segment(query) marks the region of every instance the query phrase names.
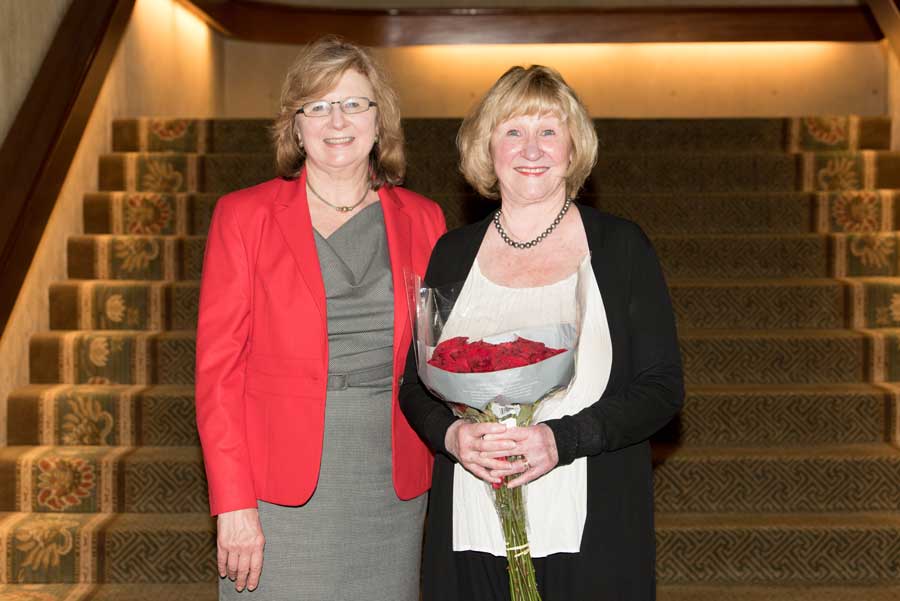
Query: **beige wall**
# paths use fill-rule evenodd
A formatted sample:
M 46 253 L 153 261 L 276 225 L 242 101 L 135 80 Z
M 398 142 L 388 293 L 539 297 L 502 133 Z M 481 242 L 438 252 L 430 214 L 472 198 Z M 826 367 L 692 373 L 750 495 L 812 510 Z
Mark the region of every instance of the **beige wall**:
M 4 139 L 29 89 L 71 0 L 0 0 L 0 92 L 0 142 Z
M 460 117 L 505 69 L 514 64 L 542 63 L 558 68 L 578 92 L 595 117 L 687 117 L 837 114 L 882 115 L 887 108 L 887 61 L 881 43 L 730 43 L 726 44 L 647 44 L 432 46 L 379 49 L 375 51 L 389 68 L 401 97 L 403 115 L 410 117 Z M 277 110 L 280 83 L 299 47 L 225 40 L 225 114 L 232 116 L 271 116 Z
M 97 167 L 99 154 L 111 151 L 111 121 L 118 117 L 166 115 L 214 116 L 220 113 L 222 93 L 220 72 L 221 39 L 173 0 L 137 0 L 133 16 L 96 105 L 8 325 L 0 341 L 0 419 L 6 419 L 5 404 L 9 391 L 28 382 L 27 351 L 31 333 L 49 329 L 48 291 L 51 282 L 66 279 L 66 239 L 82 231 L 82 198 L 85 192 L 97 190 Z M 6 424 L 0 424 L 0 445 L 5 442 Z M 1 7 L 10 0 L 0 0 Z

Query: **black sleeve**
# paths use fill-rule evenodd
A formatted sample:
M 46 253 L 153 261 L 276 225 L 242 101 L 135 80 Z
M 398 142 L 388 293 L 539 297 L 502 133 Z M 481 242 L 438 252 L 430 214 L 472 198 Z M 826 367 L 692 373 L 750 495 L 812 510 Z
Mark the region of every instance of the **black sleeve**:
M 620 390 L 601 399 L 576 414 L 545 422 L 554 433 L 559 455 L 559 465 L 569 464 L 577 458 L 617 450 L 647 439 L 668 422 L 681 408 L 684 395 L 683 375 L 673 309 L 663 274 L 653 247 L 643 232 L 637 228 L 622 258 L 629 267 L 629 295 L 626 333 L 629 337 L 631 380 Z
M 442 453 L 455 460 L 445 447 L 445 436 L 449 426 L 458 419 L 444 402 L 430 394 L 419 380 L 416 367 L 416 360 L 414 350 L 411 345 L 408 354 L 404 373 L 398 394 L 400 407 L 412 427 L 419 435 L 434 451 Z
M 444 402 L 431 394 L 419 380 L 417 371 L 413 340 L 408 352 L 404 373 L 398 394 L 400 407 L 412 427 L 418 434 L 434 451 L 442 453 L 455 460 L 445 447 L 445 436 L 449 426 L 458 419 Z M 450 252 L 445 236 L 439 240 L 432 253 L 425 279 L 427 286 L 436 281 L 436 272 L 441 273 L 444 269 L 444 265 L 454 253 Z

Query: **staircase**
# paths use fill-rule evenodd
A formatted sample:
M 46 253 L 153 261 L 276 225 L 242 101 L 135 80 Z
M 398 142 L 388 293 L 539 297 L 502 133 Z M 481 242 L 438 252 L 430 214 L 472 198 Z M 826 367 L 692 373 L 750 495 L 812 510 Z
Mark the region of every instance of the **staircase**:
M 653 238 L 669 280 L 680 328 L 689 395 L 681 417 L 656 437 L 655 456 L 660 601 L 882 601 L 900 599 L 900 173 L 900 153 L 888 152 L 890 122 L 881 118 L 830 117 L 803 119 L 692 120 L 598 120 L 602 158 L 580 200 L 638 221 Z M 223 193 L 270 178 L 273 170 L 264 120 L 133 120 L 115 122 L 112 154 L 100 156 L 100 191 L 84 198 L 84 235 L 69 239 L 67 280 L 50 287 L 50 329 L 30 341 L 31 383 L 9 397 L 9 446 L 0 449 L 0 556 L 0 598 L 21 601 L 142 600 L 215 600 L 214 522 L 210 520 L 193 410 L 194 333 L 204 238 L 215 199 Z M 494 205 L 474 198 L 456 171 L 455 135 L 459 120 L 409 120 L 406 124 L 410 163 L 407 186 L 441 202 L 451 227 L 484 216 Z

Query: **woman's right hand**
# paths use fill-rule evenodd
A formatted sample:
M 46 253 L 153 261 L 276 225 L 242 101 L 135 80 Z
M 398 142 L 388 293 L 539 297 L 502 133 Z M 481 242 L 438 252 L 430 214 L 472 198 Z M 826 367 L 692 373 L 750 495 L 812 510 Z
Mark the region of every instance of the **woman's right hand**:
M 235 584 L 236 591 L 241 592 L 246 586 L 251 592 L 258 586 L 263 560 L 263 552 L 265 541 L 256 508 L 247 508 L 219 514 L 217 518 L 217 560 L 220 577 L 228 576 Z
M 509 454 L 508 450 L 516 446 L 513 441 L 497 437 L 506 432 L 506 427 L 498 423 L 472 423 L 460 418 L 449 427 L 445 436 L 445 447 L 465 469 L 480 479 L 490 484 L 499 484 L 501 479 L 490 474 L 490 470 L 501 470 L 508 467 L 505 457 Z

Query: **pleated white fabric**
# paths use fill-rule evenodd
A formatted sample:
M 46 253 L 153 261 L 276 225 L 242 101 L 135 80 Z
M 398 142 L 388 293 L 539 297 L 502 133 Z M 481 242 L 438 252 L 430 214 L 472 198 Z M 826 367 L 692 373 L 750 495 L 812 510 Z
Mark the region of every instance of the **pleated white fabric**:
M 576 273 L 563 280 L 541 287 L 515 288 L 498 285 L 486 278 L 475 261 L 446 325 L 442 337 L 466 336 L 475 339 L 521 328 L 575 322 L 579 328 L 575 375 L 567 390 L 543 401 L 536 414 L 536 422 L 572 415 L 597 401 L 606 388 L 612 364 L 612 347 L 603 301 L 589 260 L 586 256 Z M 555 553 L 574 553 L 579 551 L 586 515 L 587 476 L 586 458 L 581 457 L 569 465 L 556 468 L 524 488 L 528 535 L 532 557 L 542 557 Z M 499 520 L 493 505 L 493 490 L 459 465 L 455 465 L 453 504 L 453 551 L 484 551 L 497 556 L 506 556 L 505 544 Z

